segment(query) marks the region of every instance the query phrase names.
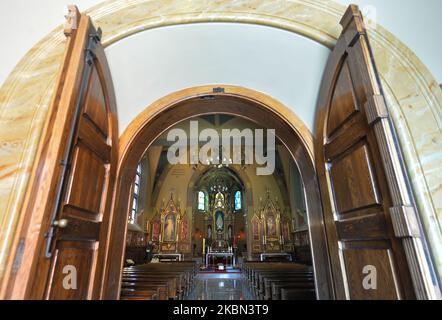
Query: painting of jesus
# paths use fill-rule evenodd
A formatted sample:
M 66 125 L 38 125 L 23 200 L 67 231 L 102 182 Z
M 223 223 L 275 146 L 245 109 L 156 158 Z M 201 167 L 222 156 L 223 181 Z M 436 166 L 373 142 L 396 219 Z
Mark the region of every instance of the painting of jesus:
M 276 220 L 274 215 L 273 214 L 269 214 L 267 217 L 267 236 L 270 237 L 275 237 L 277 236 L 276 227 Z
M 176 234 L 175 225 L 175 215 L 171 214 L 170 214 L 166 216 L 164 226 L 164 241 L 168 242 L 172 242 L 175 241 Z

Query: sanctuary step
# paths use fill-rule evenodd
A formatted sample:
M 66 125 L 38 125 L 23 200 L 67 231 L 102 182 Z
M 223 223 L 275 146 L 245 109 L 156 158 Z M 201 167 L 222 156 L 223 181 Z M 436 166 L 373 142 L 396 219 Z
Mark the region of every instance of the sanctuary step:
M 192 291 L 196 274 L 198 269 L 197 264 L 193 261 L 178 261 L 174 262 L 152 263 L 138 266 L 123 268 L 120 300 L 179 300 L 183 299 Z
M 314 275 L 311 267 L 301 264 L 286 262 L 244 262 L 242 270 L 243 275 L 247 282 L 251 290 L 259 300 L 316 300 L 314 280 Z

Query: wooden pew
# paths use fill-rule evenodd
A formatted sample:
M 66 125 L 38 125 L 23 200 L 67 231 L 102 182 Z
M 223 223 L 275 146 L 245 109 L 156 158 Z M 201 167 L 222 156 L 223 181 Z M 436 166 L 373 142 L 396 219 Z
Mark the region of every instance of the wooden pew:
M 190 292 L 193 286 L 197 271 L 197 266 L 195 262 L 191 261 L 176 261 L 178 262 L 156 263 L 149 264 L 124 268 L 122 276 L 121 293 L 121 299 L 140 300 L 150 300 L 157 299 L 161 300 L 174 299 L 181 299 Z
M 286 289 L 297 289 L 300 291 L 306 291 L 306 296 L 307 296 L 306 300 L 311 300 L 309 292 L 310 292 L 310 290 L 316 291 L 315 290 L 314 282 L 307 282 L 303 280 L 299 281 L 292 281 L 283 283 L 279 283 L 273 282 L 271 288 L 271 294 L 272 300 L 282 300 L 282 291 Z
M 286 288 L 282 288 L 281 293 L 281 300 L 316 300 L 316 294 L 314 289 L 298 289 Z
M 124 289 L 121 292 L 120 296 L 120 300 L 159 300 L 159 293 L 158 289 L 152 289 L 148 290 L 148 289 L 144 290 Z
M 245 262 L 242 269 L 243 275 L 247 281 L 251 290 L 259 300 L 299 299 L 315 299 L 315 294 L 314 275 L 311 267 L 295 263 L 279 262 Z M 301 296 L 304 291 L 305 296 Z M 283 289 L 285 290 L 283 295 Z

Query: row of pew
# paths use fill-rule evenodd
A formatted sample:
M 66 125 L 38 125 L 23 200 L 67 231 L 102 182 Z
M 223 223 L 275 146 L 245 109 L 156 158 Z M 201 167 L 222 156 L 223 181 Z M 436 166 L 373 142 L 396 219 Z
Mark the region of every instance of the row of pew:
M 175 262 L 151 263 L 148 264 L 129 267 L 123 269 L 122 281 L 120 297 L 121 300 L 181 300 L 189 294 L 193 288 L 197 271 L 197 264 L 193 261 L 179 261 Z
M 258 300 L 316 300 L 314 277 L 313 271 L 311 267 L 295 263 L 283 262 L 243 262 L 242 272 L 248 284 L 250 289 Z

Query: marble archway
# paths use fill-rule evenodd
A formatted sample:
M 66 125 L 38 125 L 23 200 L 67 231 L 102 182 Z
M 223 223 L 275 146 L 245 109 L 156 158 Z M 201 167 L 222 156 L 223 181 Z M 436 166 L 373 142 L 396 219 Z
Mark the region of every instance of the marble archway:
M 438 158 L 434 156 L 434 149 L 442 138 L 441 125 L 442 92 L 430 72 L 410 50 L 384 28 L 379 26 L 369 33 L 370 38 L 392 116 L 404 154 L 407 169 L 410 176 L 420 214 L 430 243 L 440 279 L 442 272 L 442 255 L 436 249 L 442 242 L 442 234 L 439 221 L 442 215 L 442 173 L 438 169 Z M 39 155 L 39 143 L 47 120 L 52 111 L 51 100 L 64 48 L 64 39 L 61 26 L 41 40 L 20 62 L 0 90 L 0 186 L 3 191 L 0 195 L 0 210 L 3 214 L 0 224 L 0 277 L 12 267 L 14 256 L 10 254 L 10 249 L 16 246 L 18 241 L 14 236 L 23 218 L 22 206 L 33 168 Z M 188 1 L 172 0 L 165 3 L 160 0 L 139 0 L 125 1 L 109 0 L 91 9 L 87 12 L 104 31 L 103 44 L 107 46 L 126 37 L 151 28 L 177 24 L 221 21 L 260 24 L 283 29 L 300 34 L 332 48 L 340 32 L 339 19 L 346 8 L 331 1 L 323 0 L 313 2 L 304 0 L 293 2 L 281 0 L 270 3 L 264 0 L 253 0 L 208 2 L 203 0 Z

